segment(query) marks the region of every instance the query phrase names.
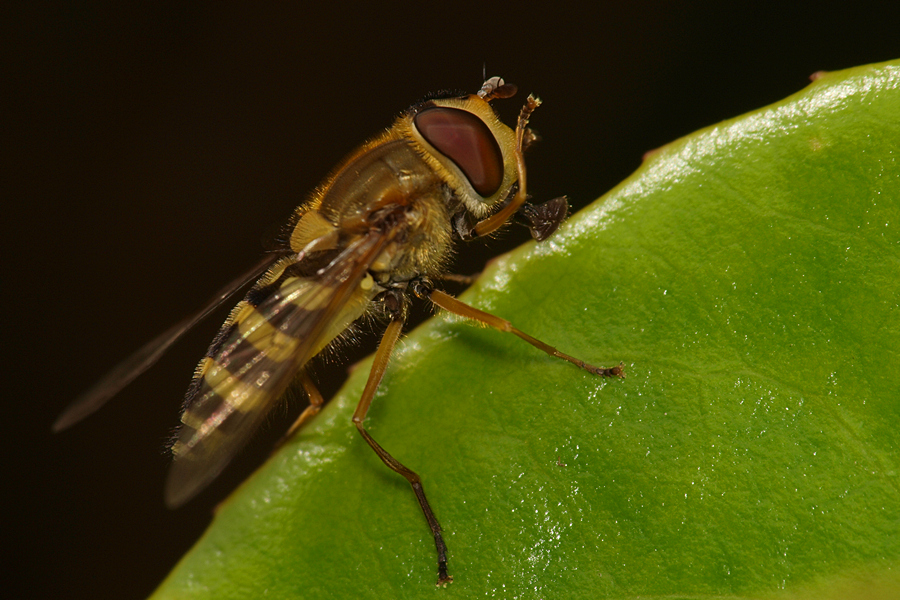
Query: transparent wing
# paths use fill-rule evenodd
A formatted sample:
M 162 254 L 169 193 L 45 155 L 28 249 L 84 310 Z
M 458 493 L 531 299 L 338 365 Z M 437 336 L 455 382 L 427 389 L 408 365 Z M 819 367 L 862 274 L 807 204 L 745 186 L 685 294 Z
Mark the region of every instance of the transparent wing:
M 52 427 L 54 432 L 59 432 L 73 425 L 97 410 L 141 374 L 155 364 L 164 353 L 188 331 L 239 290 L 261 275 L 284 254 L 271 254 L 266 256 L 250 269 L 224 287 L 204 306 L 198 312 L 176 324 L 146 344 L 114 368 L 89 389 L 74 400 L 72 404 L 57 418 Z
M 285 391 L 295 375 L 328 341 L 359 316 L 375 293 L 374 289 L 364 290 L 360 284 L 370 266 L 392 237 L 381 232 L 372 232 L 357 239 L 311 278 L 285 277 L 278 287 L 255 307 L 248 305 L 238 316 L 218 350 L 201 365 L 202 374 L 189 392 L 178 437 L 173 447 L 174 460 L 166 486 L 166 503 L 172 507 L 179 506 L 209 484 L 247 442 Z

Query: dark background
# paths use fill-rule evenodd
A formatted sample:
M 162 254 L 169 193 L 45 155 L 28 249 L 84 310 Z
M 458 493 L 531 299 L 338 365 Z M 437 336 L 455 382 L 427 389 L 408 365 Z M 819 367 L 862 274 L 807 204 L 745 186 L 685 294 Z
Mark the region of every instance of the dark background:
M 11 598 L 141 598 L 148 595 L 206 527 L 213 507 L 263 459 L 288 420 L 276 421 L 216 484 L 182 509 L 168 512 L 161 501 L 167 458 L 161 449 L 178 419 L 179 402 L 197 360 L 222 318 L 204 324 L 104 409 L 68 432 L 51 436 L 50 424 L 67 403 L 131 351 L 191 311 L 258 257 L 262 233 L 279 222 L 341 157 L 425 93 L 444 88 L 479 89 L 483 66 L 545 99 L 532 121 L 545 140 L 529 154 L 529 189 L 539 200 L 566 193 L 577 210 L 636 170 L 643 153 L 700 128 L 782 99 L 805 86 L 811 73 L 900 58 L 899 3 L 826 5 L 640 2 L 598 4 L 588 12 L 556 8 L 564 3 L 442 4 L 431 9 L 410 3 L 376 7 L 368 3 L 270 6 L 209 2 L 33 2 L 2 10 L 2 185 L 3 397 L 3 546 L 7 549 L 1 595 Z M 525 229 L 513 229 L 502 239 L 463 253 L 461 272 L 478 270 L 486 258 L 528 239 Z M 330 394 L 347 367 L 337 365 L 321 379 Z M 511 117 L 523 97 L 502 104 Z

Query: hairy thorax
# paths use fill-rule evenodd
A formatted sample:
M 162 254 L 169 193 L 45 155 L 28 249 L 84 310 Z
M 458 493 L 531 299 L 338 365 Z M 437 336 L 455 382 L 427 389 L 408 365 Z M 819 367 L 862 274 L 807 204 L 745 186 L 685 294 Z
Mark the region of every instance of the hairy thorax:
M 337 249 L 350 244 L 355 236 L 364 235 L 373 228 L 381 228 L 392 233 L 391 241 L 372 264 L 369 271 L 380 285 L 407 281 L 415 277 L 437 274 L 445 266 L 452 252 L 450 215 L 457 205 L 447 188 L 404 138 L 386 140 L 373 140 L 371 149 L 352 155 L 318 191 L 315 198 L 298 217 L 290 241 L 291 249 L 297 253 L 312 244 L 314 250 Z

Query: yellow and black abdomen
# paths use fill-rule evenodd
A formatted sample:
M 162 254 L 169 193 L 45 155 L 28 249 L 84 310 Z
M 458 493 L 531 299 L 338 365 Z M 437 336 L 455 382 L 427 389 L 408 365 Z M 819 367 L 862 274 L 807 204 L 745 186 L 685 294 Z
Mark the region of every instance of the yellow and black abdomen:
M 344 331 L 369 308 L 371 301 L 379 291 L 368 274 L 355 275 L 352 264 L 347 267 L 347 277 L 303 277 L 291 274 L 294 255 L 276 264 L 233 310 L 198 366 L 186 396 L 181 428 L 172 449 L 175 459 L 166 492 L 167 503 L 176 507 L 210 482 L 246 442 L 307 362 Z M 346 285 L 351 277 L 355 283 Z

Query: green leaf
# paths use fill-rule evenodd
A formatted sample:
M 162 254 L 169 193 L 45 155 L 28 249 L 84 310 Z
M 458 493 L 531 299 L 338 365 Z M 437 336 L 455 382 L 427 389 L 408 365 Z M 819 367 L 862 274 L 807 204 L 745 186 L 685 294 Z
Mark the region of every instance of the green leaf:
M 210 529 L 158 590 L 154 598 L 531 598 L 820 596 L 837 584 L 850 595 L 900 591 L 900 482 L 897 451 L 900 446 L 900 61 L 829 74 L 782 102 L 680 139 L 655 153 L 631 178 L 570 220 L 550 241 L 525 246 L 491 264 L 464 300 L 509 320 L 538 338 L 597 365 L 626 362 L 627 380 L 603 380 L 543 354 L 514 337 L 445 316 L 433 319 L 404 338 L 369 414 L 368 429 L 394 456 L 418 472 L 444 529 L 455 583 L 436 592 L 435 552 L 429 531 L 406 481 L 384 467 L 350 424 L 370 363 L 363 363 L 328 407 L 221 506 Z

